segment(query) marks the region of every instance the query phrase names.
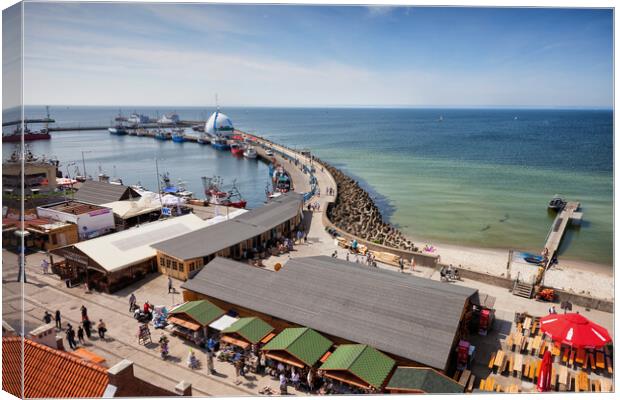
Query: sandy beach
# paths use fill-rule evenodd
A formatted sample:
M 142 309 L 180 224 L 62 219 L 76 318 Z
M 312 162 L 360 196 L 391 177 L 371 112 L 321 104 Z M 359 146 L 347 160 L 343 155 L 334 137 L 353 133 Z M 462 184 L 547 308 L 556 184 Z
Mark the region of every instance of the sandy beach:
M 583 294 L 602 299 L 614 300 L 613 268 L 606 265 L 570 260 L 564 260 L 559 256 L 558 263 L 545 274 L 544 284 L 550 286 L 579 294 Z M 457 266 L 473 271 L 501 277 L 507 277 L 508 249 L 492 249 L 476 248 L 437 243 L 432 243 L 436 248 L 434 253 L 440 256 L 440 262 Z M 537 269 L 534 265 L 512 262 L 510 268 L 510 275 L 513 280 L 519 275 L 521 280 L 530 281 L 536 275 Z M 427 243 L 422 240 L 412 238 L 417 243 Z

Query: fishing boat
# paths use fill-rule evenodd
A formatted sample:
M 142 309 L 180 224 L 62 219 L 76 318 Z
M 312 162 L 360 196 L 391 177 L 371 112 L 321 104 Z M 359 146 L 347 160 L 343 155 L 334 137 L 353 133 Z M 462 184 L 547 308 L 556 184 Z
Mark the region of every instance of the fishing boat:
M 148 116 L 134 112 L 130 116 L 127 120 L 128 123 L 133 126 L 137 126 L 150 122 L 150 118 Z
M 566 206 L 566 202 L 559 194 L 555 194 L 551 200 L 550 200 L 548 205 L 548 209 L 559 211 L 561 211 Z
M 230 149 L 230 145 L 229 145 L 227 140 L 223 137 L 218 135 L 212 139 L 211 144 L 215 149 L 224 151 Z
M 205 130 L 204 125 L 200 124 L 202 125 L 194 125 L 192 126 L 192 130 L 196 132 L 204 132 Z
M 275 191 L 285 193 L 291 190 L 291 182 L 290 177 L 287 173 L 282 166 L 276 166 L 274 172 L 272 176 L 272 183 Z
M 147 130 L 143 128 L 138 128 L 136 131 L 136 136 L 140 137 L 145 136 L 146 136 L 147 132 Z
M 172 133 L 172 141 L 174 142 L 181 143 L 185 141 L 185 139 L 184 130 L 181 128 L 176 128 L 178 129 L 174 129 Z
M 154 138 L 158 140 L 166 141 L 171 139 L 171 133 L 166 131 L 162 129 L 158 129 L 155 134 Z
M 47 140 L 52 139 L 47 129 L 43 129 L 39 131 L 32 131 L 25 126 L 24 128 L 23 141 Z M 20 142 L 22 139 L 21 128 L 17 128 L 12 132 L 2 136 L 2 142 Z
M 200 144 L 210 144 L 210 139 L 205 134 L 201 134 L 197 139 L 197 143 Z
M 120 123 L 108 128 L 109 133 L 114 135 L 118 135 L 120 136 L 129 134 L 125 126 L 121 123 Z
M 230 149 L 233 156 L 242 157 L 243 157 L 244 153 L 244 147 L 240 144 L 238 142 L 234 142 L 230 145 Z
M 248 146 L 246 150 L 243 152 L 243 156 L 246 158 L 251 159 L 256 159 L 257 157 L 257 153 L 253 146 Z
M 175 113 L 171 113 L 169 114 L 165 114 L 157 121 L 158 123 L 167 125 L 170 124 L 176 124 L 181 121 L 180 120 L 179 115 Z
M 236 185 L 236 181 L 233 181 L 232 189 L 226 192 L 220 189 L 223 183 L 222 177 L 214 177 L 210 178 L 202 176 L 202 180 L 205 194 L 207 197 L 207 201 L 211 204 L 237 208 L 245 208 L 247 202 L 241 195 Z

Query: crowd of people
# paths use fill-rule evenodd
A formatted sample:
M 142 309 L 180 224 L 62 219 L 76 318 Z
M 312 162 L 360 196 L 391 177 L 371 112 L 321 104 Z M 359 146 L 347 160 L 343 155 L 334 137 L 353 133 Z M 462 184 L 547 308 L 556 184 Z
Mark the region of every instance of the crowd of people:
M 87 339 L 90 340 L 92 336 L 93 323 L 88 316 L 88 310 L 83 304 L 80 308 L 81 316 L 81 321 L 76 331 L 71 323 L 67 322 L 65 330 L 65 336 L 70 349 L 75 350 L 80 345 L 85 345 Z M 61 310 L 56 310 L 54 318 L 50 312 L 46 310 L 43 317 L 43 321 L 47 324 L 51 323 L 53 317 L 55 322 L 55 326 L 58 331 L 63 330 Z M 105 339 L 105 335 L 107 331 L 106 325 L 102 319 L 99 319 L 99 321 L 96 325 L 97 332 L 100 339 Z

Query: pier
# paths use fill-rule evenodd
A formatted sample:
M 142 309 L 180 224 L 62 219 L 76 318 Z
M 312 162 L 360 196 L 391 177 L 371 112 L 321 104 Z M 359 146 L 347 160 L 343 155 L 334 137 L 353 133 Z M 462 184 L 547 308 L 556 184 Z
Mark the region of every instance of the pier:
M 583 214 L 580 210 L 580 203 L 575 201 L 572 202 L 568 202 L 564 208 L 557 214 L 546 240 L 545 249 L 547 250 L 548 260 L 545 266 L 545 270 L 549 268 L 552 260 L 558 251 L 561 241 L 570 222 L 571 223 L 580 224 Z

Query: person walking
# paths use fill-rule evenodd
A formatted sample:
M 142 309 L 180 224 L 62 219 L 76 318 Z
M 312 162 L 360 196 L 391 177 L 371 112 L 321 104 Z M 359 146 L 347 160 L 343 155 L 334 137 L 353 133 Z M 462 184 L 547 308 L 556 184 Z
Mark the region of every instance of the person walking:
M 279 377 L 280 395 L 286 395 L 287 393 L 287 380 L 284 373 L 280 373 Z
M 51 323 L 52 317 L 52 315 L 46 310 L 43 317 L 43 321 L 47 324 Z
M 168 276 L 168 293 L 174 293 L 174 290 L 172 280 L 170 276 Z
M 214 367 L 214 362 L 213 358 L 214 358 L 212 350 L 208 350 L 207 353 L 207 366 L 209 374 L 213 375 L 216 374 L 216 371 Z
M 399 260 L 399 264 L 400 272 L 403 273 L 404 273 L 404 261 L 402 257 L 400 257 Z
M 80 327 L 79 325 L 77 333 L 78 342 L 81 344 L 83 344 L 85 343 L 84 338 L 84 330 L 81 325 Z
M 415 260 L 416 259 L 412 257 L 411 262 L 411 271 L 415 271 L 416 264 Z
M 105 333 L 107 330 L 106 326 L 102 319 L 100 319 L 97 328 L 98 326 L 98 332 L 99 336 L 101 339 L 105 339 Z
M 298 372 L 297 372 L 295 368 L 293 368 L 291 374 L 291 380 L 293 387 L 297 390 L 299 390 L 300 384 L 300 376 Z
M 87 318 L 82 321 L 82 325 L 85 331 L 86 335 L 89 339 L 91 338 L 91 334 L 92 322 Z
M 307 375 L 307 384 L 310 392 L 313 392 L 314 390 L 314 374 L 312 369 L 311 367 Z
M 49 262 L 48 263 L 47 259 L 43 259 L 41 262 L 42 273 L 45 275 L 48 274 Z
M 72 327 L 70 323 L 68 325 L 67 323 L 66 337 L 69 344 L 70 348 L 74 350 L 77 346 L 75 342 L 75 332 Z
M 132 312 L 133 312 L 134 309 L 136 304 L 136 297 L 134 293 L 132 293 L 129 298 L 129 311 Z
M 56 310 L 55 317 L 56 328 L 60 330 L 61 328 L 62 330 L 61 319 L 61 314 L 60 310 Z
M 82 320 L 88 319 L 87 310 L 87 309 L 83 304 L 81 307 L 81 316 Z
M 234 383 L 237 385 L 241 384 L 241 382 L 240 378 L 242 365 L 240 356 L 234 363 L 235 375 L 235 379 Z

